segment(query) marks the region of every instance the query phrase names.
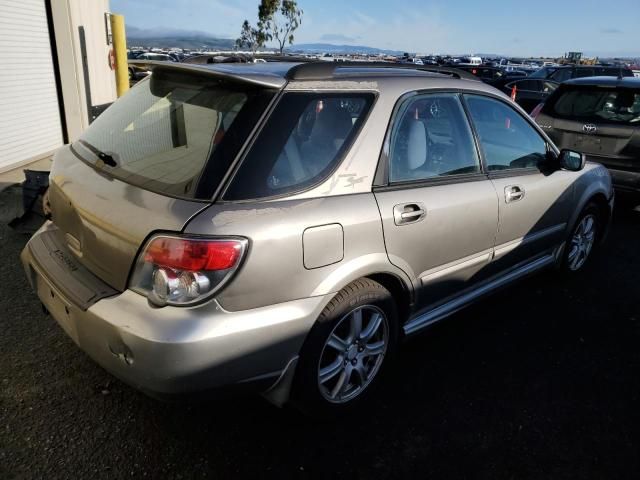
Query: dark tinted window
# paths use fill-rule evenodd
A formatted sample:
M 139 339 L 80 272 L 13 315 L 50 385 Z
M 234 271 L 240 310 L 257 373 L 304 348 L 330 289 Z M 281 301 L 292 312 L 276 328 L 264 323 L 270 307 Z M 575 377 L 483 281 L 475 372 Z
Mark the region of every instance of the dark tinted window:
M 540 134 L 517 112 L 504 102 L 481 96 L 467 95 L 466 98 L 470 113 L 478 134 L 480 142 L 489 170 L 502 170 L 514 168 L 522 168 L 535 167 L 546 157 L 546 143 Z
M 610 67 L 594 67 L 594 76 L 633 76 L 633 72 L 628 68 Z
M 612 123 L 640 125 L 640 90 L 603 88 L 599 87 L 564 87 L 545 110 L 554 116 L 569 119 L 578 120 L 582 122 Z
M 76 154 L 91 164 L 98 164 L 102 155 L 104 173 L 145 189 L 180 197 L 205 199 L 210 197 L 275 92 L 239 83 L 219 80 L 209 75 L 200 75 L 171 70 L 156 69 L 149 80 L 141 82 L 96 119 L 73 146 Z
M 577 68 L 576 71 L 575 78 L 581 78 L 590 77 L 595 75 L 595 72 L 593 68 Z
M 557 69 L 557 67 L 544 67 L 540 69 L 529 75 L 530 78 L 536 78 L 545 79 L 550 77 Z
M 570 79 L 572 78 L 572 72 L 571 68 L 560 68 L 552 74 L 550 78 L 555 81 L 560 83 Z
M 457 95 L 453 94 L 427 94 L 408 99 L 402 106 L 392 128 L 389 155 L 389 176 L 391 182 L 396 182 L 426 179 L 436 177 L 479 172 L 480 168 L 470 128 Z
M 527 91 L 532 92 L 530 91 L 536 92 L 540 91 L 541 87 L 540 81 L 527 79 L 525 80 L 520 80 L 511 83 L 507 85 L 508 88 L 512 88 L 515 85 L 518 91 Z
M 373 94 L 358 94 L 287 93 L 279 102 L 239 169 L 225 195 L 227 200 L 240 200 L 280 195 L 305 189 L 325 179 L 335 168 L 346 152 L 369 111 L 374 98 Z

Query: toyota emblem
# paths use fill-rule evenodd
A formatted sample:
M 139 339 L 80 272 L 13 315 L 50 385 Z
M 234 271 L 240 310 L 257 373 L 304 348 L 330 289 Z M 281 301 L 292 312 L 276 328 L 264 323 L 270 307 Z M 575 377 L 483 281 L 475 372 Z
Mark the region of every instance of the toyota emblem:
M 586 124 L 584 125 L 583 126 L 583 131 L 588 134 L 592 134 L 596 132 L 597 130 L 597 126 L 593 124 Z

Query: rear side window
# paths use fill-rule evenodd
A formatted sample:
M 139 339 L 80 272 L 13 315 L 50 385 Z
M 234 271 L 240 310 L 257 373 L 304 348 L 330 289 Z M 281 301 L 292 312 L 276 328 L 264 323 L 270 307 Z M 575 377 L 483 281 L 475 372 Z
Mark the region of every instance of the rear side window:
M 362 125 L 374 99 L 374 95 L 369 93 L 335 94 L 325 93 L 289 92 L 282 97 L 239 168 L 224 196 L 225 200 L 244 200 L 282 195 L 306 189 L 326 179 L 341 161 Z
M 490 171 L 537 167 L 546 157 L 547 148 L 545 140 L 517 111 L 500 101 L 485 97 L 472 95 L 465 95 L 469 111 L 476 129 L 488 169 Z
M 545 108 L 545 112 L 555 117 L 586 122 L 640 125 L 640 89 L 610 89 L 598 87 L 586 87 L 579 87 L 563 88 Z
M 98 117 L 73 146 L 74 153 L 87 162 L 100 168 L 104 173 L 141 188 L 177 197 L 205 199 L 210 198 L 271 98 L 276 92 L 242 83 L 222 80 L 210 75 L 195 74 L 174 70 L 155 69 L 149 80 L 142 82 Z
M 446 176 L 477 173 L 481 170 L 473 139 L 472 134 L 458 96 L 454 94 L 427 94 L 408 98 L 401 107 L 391 133 L 389 151 L 389 182 L 399 182 L 414 181 Z

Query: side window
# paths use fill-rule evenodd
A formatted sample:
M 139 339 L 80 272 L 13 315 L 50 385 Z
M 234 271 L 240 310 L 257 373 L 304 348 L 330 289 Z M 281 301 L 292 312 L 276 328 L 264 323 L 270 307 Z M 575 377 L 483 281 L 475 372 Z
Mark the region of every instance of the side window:
M 576 70 L 576 78 L 582 78 L 594 76 L 595 73 L 593 68 L 579 68 L 577 69 Z
M 465 95 L 471 117 L 476 129 L 489 171 L 535 167 L 546 158 L 546 143 L 542 136 L 516 111 L 503 102 L 491 98 L 473 95 Z
M 539 92 L 539 81 L 535 80 L 531 80 L 527 79 L 528 80 L 519 80 L 506 85 L 506 87 L 511 88 L 515 85 L 518 91 L 523 92 Z
M 365 119 L 375 96 L 369 93 L 322 94 L 301 92 L 297 93 L 288 93 L 281 99 L 244 160 L 224 196 L 225 200 L 242 200 L 280 195 L 304 189 L 323 181 L 333 170 L 346 152 Z
M 480 167 L 470 127 L 457 94 L 425 94 L 407 99 L 401 106 L 397 117 L 392 127 L 389 148 L 389 176 L 390 182 L 421 180 L 437 177 L 480 172 Z
M 571 78 L 571 69 L 569 68 L 560 68 L 553 73 L 550 78 L 555 81 L 561 83 Z

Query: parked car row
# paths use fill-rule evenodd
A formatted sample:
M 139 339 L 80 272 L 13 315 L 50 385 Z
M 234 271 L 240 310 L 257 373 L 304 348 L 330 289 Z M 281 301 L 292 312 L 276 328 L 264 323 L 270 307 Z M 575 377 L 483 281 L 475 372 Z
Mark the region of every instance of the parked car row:
M 501 90 L 509 95 L 513 93 L 518 104 L 522 106 L 527 112 L 531 112 L 536 106 L 542 102 L 563 82 L 570 79 L 596 76 L 633 77 L 633 71 L 628 68 L 605 66 L 589 66 L 581 65 L 559 66 L 546 66 L 530 74 L 521 70 L 508 70 L 502 67 L 483 66 L 478 67 L 470 66 L 457 66 L 471 73 L 487 83 Z
M 607 231 L 614 197 L 610 174 L 603 166 L 587 162 L 578 149 L 588 141 L 569 131 L 568 122 L 603 122 L 601 144 L 589 137 L 589 148 L 620 143 L 636 124 L 638 97 L 627 92 L 636 84 L 623 84 L 604 95 L 585 82 L 573 93 L 562 86 L 535 121 L 495 88 L 450 69 L 361 64 L 276 62 L 255 64 L 162 65 L 108 109 L 74 143 L 59 150 L 54 158 L 49 199 L 53 217 L 31 239 L 21 255 L 26 272 L 43 305 L 72 339 L 98 363 L 124 381 L 152 395 L 167 396 L 227 386 L 253 386 L 276 404 L 290 403 L 307 412 L 331 415 L 356 407 L 380 381 L 403 341 L 477 300 L 532 273 L 552 267 L 572 276 L 583 269 Z M 553 139 L 571 148 L 560 150 Z
M 533 113 L 534 118 L 556 145 L 562 148 L 570 148 L 585 154 L 588 160 L 600 163 L 608 168 L 617 189 L 636 193 L 640 193 L 640 77 L 602 77 L 578 78 L 564 82 Z

